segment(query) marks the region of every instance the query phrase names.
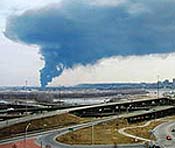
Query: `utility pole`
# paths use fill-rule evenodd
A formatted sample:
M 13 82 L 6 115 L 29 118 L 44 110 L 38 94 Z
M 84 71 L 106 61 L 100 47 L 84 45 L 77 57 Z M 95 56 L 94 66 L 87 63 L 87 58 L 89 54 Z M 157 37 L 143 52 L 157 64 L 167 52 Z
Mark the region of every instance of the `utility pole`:
M 27 107 L 28 103 L 27 98 L 28 97 L 27 94 L 27 89 L 28 81 L 26 79 L 25 83 L 25 87 L 26 99 L 26 106 L 25 113 L 27 116 Z
M 91 145 L 93 145 L 94 141 L 94 130 L 93 121 L 91 119 Z
M 25 129 L 24 142 L 24 148 L 28 148 L 26 147 L 27 143 L 26 144 L 27 137 L 27 131 L 29 127 L 31 124 L 32 123 L 28 123 Z
M 160 94 L 159 89 L 159 79 L 160 77 L 161 76 L 157 75 L 157 97 L 159 100 L 159 92 Z
M 43 148 L 43 145 L 41 140 L 41 148 Z

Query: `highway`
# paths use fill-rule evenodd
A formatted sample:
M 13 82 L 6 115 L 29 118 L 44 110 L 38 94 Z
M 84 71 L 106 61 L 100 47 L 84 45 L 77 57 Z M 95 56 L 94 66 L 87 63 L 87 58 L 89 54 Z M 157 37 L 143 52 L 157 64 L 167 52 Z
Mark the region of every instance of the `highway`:
M 115 148 L 115 147 L 114 145 L 92 145 L 94 144 L 90 145 L 79 145 L 81 146 L 75 145 L 69 145 L 57 142 L 56 139 L 57 136 L 61 136 L 62 135 L 70 132 L 69 128 L 71 127 L 68 128 L 64 128 L 66 129 L 56 131 L 50 134 L 46 134 L 41 136 L 40 135 L 38 139 L 37 137 L 37 142 L 40 143 L 41 143 L 41 140 L 43 145 L 47 145 L 47 144 L 51 145 L 52 148 L 71 148 L 69 147 L 74 148 L 93 148 L 91 147 L 96 148 Z M 89 127 L 93 125 L 94 126 L 100 123 L 105 122 L 118 118 L 117 116 L 112 116 L 114 117 L 109 117 L 104 119 L 96 120 L 94 120 L 94 121 L 79 125 L 73 126 L 71 128 L 73 128 L 75 130 L 81 129 L 82 128 Z M 145 148 L 145 145 L 135 144 L 137 145 L 116 145 L 118 146 L 115 146 L 119 148 L 121 147 L 122 148 Z
M 158 126 L 153 130 L 153 134 L 154 134 L 157 140 L 156 143 L 162 148 L 175 148 L 175 133 L 171 132 L 172 129 L 175 128 L 175 121 L 169 121 L 171 122 L 167 122 L 162 124 Z M 168 135 L 173 139 L 171 140 L 167 140 L 166 137 Z
M 144 144 L 135 144 L 127 145 L 123 144 L 122 146 L 122 144 L 118 145 L 92 145 L 94 144 L 90 145 L 69 145 L 57 142 L 55 138 L 59 136 L 70 132 L 69 129 L 70 128 L 64 128 L 66 129 L 56 131 L 52 133 L 43 135 L 38 137 L 36 142 L 41 143 L 42 140 L 42 144 L 45 145 L 49 144 L 52 148 L 116 148 L 114 147 L 121 148 L 146 148 L 146 145 Z M 93 122 L 88 122 L 88 123 L 75 126 L 71 127 L 75 130 L 80 129 L 85 127 L 89 127 L 93 125 L 93 126 L 103 122 L 106 122 L 111 120 L 116 119 L 119 117 L 117 116 L 111 116 L 113 117 L 108 117 L 104 119 L 97 120 L 91 121 Z
M 115 148 L 115 147 L 115 145 L 83 145 L 77 146 L 79 145 L 74 145 L 72 146 L 57 142 L 56 139 L 56 137 L 67 133 L 70 132 L 69 129 L 69 128 L 66 128 L 62 130 L 58 130 L 51 133 L 40 136 L 37 139 L 37 143 L 39 143 L 40 145 L 41 141 L 43 145 L 47 145 L 48 144 L 53 148 L 71 148 L 69 147 L 76 148 L 107 148 Z M 84 123 L 86 124 L 77 125 L 70 128 L 72 128 L 75 130 L 80 129 L 85 127 L 89 127 L 93 125 L 93 126 L 103 122 L 105 122 L 116 119 L 123 117 L 128 116 L 128 114 L 123 114 L 123 115 L 107 117 L 99 120 L 100 119 L 91 121 L 93 122 Z M 124 145 L 121 144 L 116 146 L 118 148 L 146 148 L 146 144 Z
M 18 118 L 1 122 L 0 123 L 0 128 L 1 128 L 19 123 L 33 120 L 41 118 L 53 116 L 55 115 L 67 113 L 73 111 L 90 108 L 97 107 L 101 106 L 115 104 L 122 103 L 124 102 L 119 102 L 115 103 L 111 103 L 96 105 L 90 106 L 78 107 L 66 109 L 59 110 L 48 112 L 41 114 L 32 115 L 26 116 L 22 118 Z M 52 146 L 56 148 L 63 147 L 63 145 L 55 141 L 54 139 L 56 135 L 61 135 L 65 133 L 65 132 L 69 132 L 69 128 L 65 128 L 63 129 L 53 130 L 51 131 L 34 134 L 29 136 L 29 138 L 34 137 L 38 139 L 38 143 L 41 143 L 42 140 L 43 145 L 47 143 L 51 144 Z M 165 111 L 168 109 L 174 108 L 174 106 L 158 106 L 160 107 L 155 107 L 149 110 L 145 111 L 145 110 L 122 114 L 116 116 L 108 117 L 98 120 L 93 121 L 93 125 L 100 124 L 98 123 L 104 122 L 115 119 L 120 118 L 126 118 L 133 117 L 146 114 L 151 113 L 151 114 L 158 111 Z M 172 148 L 171 145 L 175 144 L 173 141 L 168 141 L 165 139 L 166 137 L 167 136 L 162 136 L 164 139 L 162 140 L 161 138 L 157 141 L 160 143 L 161 146 L 163 140 L 166 140 L 167 143 L 164 143 L 167 145 L 161 147 L 164 148 Z M 90 123 L 80 124 L 82 125 L 77 125 L 71 128 L 77 129 L 85 127 L 88 127 L 92 125 L 92 122 L 88 122 Z M 11 141 L 12 142 L 16 140 L 19 140 L 25 138 L 22 136 L 20 137 L 12 138 L 5 141 L 0 141 L 0 143 L 7 143 Z M 165 131 L 161 131 L 165 128 L 170 125 L 165 125 L 165 127 L 164 128 L 160 128 L 160 133 L 157 127 L 155 134 L 158 136 L 156 137 L 161 137 L 161 134 L 161 133 L 165 133 L 166 129 Z M 104 146 L 100 146 L 101 148 L 104 147 L 110 147 L 105 145 Z M 174 123 L 171 127 L 175 127 Z M 139 100 L 139 101 L 143 101 L 144 99 Z M 68 146 L 69 147 L 68 145 L 64 145 L 64 147 Z M 60 146 L 58 147 L 58 145 L 62 145 Z M 87 146 L 85 147 L 89 147 L 91 146 Z M 170 146 L 168 147 L 164 147 L 166 146 Z M 140 147 L 139 145 L 138 148 Z M 39 139 L 38 137 L 39 135 Z
M 51 130 L 46 132 L 42 132 L 28 135 L 27 138 L 29 139 L 34 138 L 36 139 L 36 143 L 38 143 L 38 145 L 41 145 L 41 140 L 43 146 L 48 144 L 53 148 L 93 148 L 91 147 L 96 148 L 94 147 L 101 148 L 115 148 L 115 146 L 113 145 L 101 145 L 93 146 L 95 145 L 85 146 L 74 146 L 63 144 L 58 142 L 57 143 L 55 139 L 58 135 L 62 135 L 71 131 L 68 129 L 73 128 L 75 130 L 80 129 L 85 127 L 89 127 L 93 125 L 93 126 L 103 122 L 106 122 L 111 120 L 116 119 L 119 117 L 117 116 L 111 116 L 113 117 L 108 117 L 101 119 L 93 120 L 93 121 L 81 124 L 72 126 L 70 127 L 63 128 Z M 0 144 L 5 144 L 22 140 L 24 139 L 24 136 L 17 136 L 19 137 L 11 138 L 6 140 L 2 140 L 1 139 Z M 145 146 L 144 144 L 140 145 L 141 144 L 138 144 L 134 145 L 121 145 L 119 146 L 117 145 L 118 148 L 145 148 Z
M 37 141 L 39 142 L 37 143 L 41 143 L 42 140 L 43 145 L 44 145 L 48 144 L 52 146 L 52 148 L 62 148 L 66 147 L 67 148 L 68 146 L 69 145 L 62 144 L 57 142 L 55 139 L 58 135 L 62 135 L 69 132 L 70 126 L 69 128 L 64 128 L 66 129 L 56 131 L 51 133 L 40 136 L 39 137 Z M 106 122 L 111 120 L 116 119 L 119 117 L 117 116 L 112 116 L 114 117 L 109 117 L 102 119 L 94 120 L 90 122 L 87 123 L 74 126 L 70 127 L 72 128 L 75 130 L 80 129 L 85 127 L 89 127 L 93 125 L 93 126 L 103 122 Z M 88 145 L 87 147 L 89 147 Z
M 0 128 L 2 128 L 12 125 L 19 123 L 25 122 L 37 119 L 39 119 L 52 116 L 61 114 L 75 111 L 80 110 L 93 108 L 107 106 L 116 105 L 128 103 L 131 103 L 131 101 L 127 101 L 129 100 L 125 101 L 117 102 L 102 104 L 94 105 L 79 107 L 72 108 L 59 110 L 47 112 L 41 113 L 43 114 L 38 114 L 30 115 L 23 117 L 19 118 L 11 119 L 7 121 L 1 121 L 0 124 Z M 139 99 L 135 100 L 132 100 L 132 103 L 137 102 L 147 101 L 154 100 L 159 100 L 157 99 Z

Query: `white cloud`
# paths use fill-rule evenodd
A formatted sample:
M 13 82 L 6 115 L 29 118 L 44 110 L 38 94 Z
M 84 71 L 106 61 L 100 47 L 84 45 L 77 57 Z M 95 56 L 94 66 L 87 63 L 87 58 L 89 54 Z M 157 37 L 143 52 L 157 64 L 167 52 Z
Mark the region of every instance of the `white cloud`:
M 132 56 L 126 57 L 124 58 L 120 56 L 107 59 L 100 60 L 96 65 L 90 66 L 91 65 L 85 66 L 78 66 L 73 69 L 74 70 L 69 69 L 64 71 L 62 75 L 59 77 L 54 79 L 53 83 L 49 84 L 52 86 L 65 85 L 75 85 L 81 83 L 103 83 L 124 82 L 152 82 L 157 80 L 157 75 L 159 75 L 162 80 L 166 78 L 171 79 L 175 76 L 175 71 L 174 67 L 175 63 L 175 53 L 173 54 L 165 54 L 163 58 L 162 59 L 162 54 L 141 56 Z
M 7 39 L 0 33 L 0 86 L 5 86 L 9 85 L 11 86 L 24 85 L 26 79 L 27 81 L 28 79 L 29 85 L 40 85 L 39 83 L 39 79 L 40 75 L 38 69 L 40 69 L 42 67 L 43 63 L 44 62 L 40 60 L 40 56 L 38 53 L 38 49 L 37 47 L 29 46 L 18 43 L 16 43 Z

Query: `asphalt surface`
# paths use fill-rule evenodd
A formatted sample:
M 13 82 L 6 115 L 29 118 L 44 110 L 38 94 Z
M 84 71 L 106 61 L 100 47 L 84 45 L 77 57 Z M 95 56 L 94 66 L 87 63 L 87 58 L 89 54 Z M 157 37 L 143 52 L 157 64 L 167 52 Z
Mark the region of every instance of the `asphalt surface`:
M 91 147 L 96 148 L 145 148 L 147 147 L 143 144 L 127 145 L 84 145 L 78 146 L 72 145 L 68 145 L 61 143 L 57 142 L 55 139 L 57 136 L 62 135 L 71 131 L 68 129 L 72 128 L 75 130 L 82 128 L 96 125 L 100 123 L 112 120 L 118 118 L 118 116 L 114 116 L 105 118 L 102 119 L 94 120 L 91 122 L 85 123 L 64 128 L 51 130 L 49 131 L 43 132 L 27 135 L 27 139 L 31 139 L 35 138 L 36 139 L 36 143 L 40 146 L 41 146 L 41 142 L 43 147 L 50 144 L 51 148 L 93 148 Z M 20 141 L 24 139 L 24 136 L 19 136 L 17 137 L 11 138 L 6 140 L 2 140 L 0 141 L 0 145 L 3 144 L 5 144 Z
M 160 147 L 163 148 L 175 148 L 175 132 L 172 132 L 172 129 L 175 128 L 175 121 L 169 121 L 171 122 L 167 122 L 162 124 L 158 126 L 153 130 L 153 134 L 154 134 L 157 140 L 156 143 L 159 144 Z M 172 139 L 173 140 L 167 140 L 166 137 L 167 136 L 169 135 Z
M 37 143 L 41 145 L 41 140 L 43 145 L 49 145 L 53 148 L 146 148 L 146 145 L 144 144 L 133 144 L 129 145 L 131 144 L 123 145 L 125 144 L 121 145 L 123 144 L 117 145 L 69 145 L 57 142 L 55 139 L 57 136 L 67 133 L 67 130 L 63 130 L 65 131 L 58 131 L 54 133 L 42 136 L 41 136 L 37 139 Z
M 39 133 L 28 136 L 34 138 L 35 136 L 35 138 L 39 136 L 39 135 L 43 135 L 42 137 L 40 136 L 40 140 L 41 139 L 38 143 L 42 143 L 40 141 L 42 141 L 44 146 L 44 144 L 50 144 L 54 146 L 54 145 L 58 148 L 58 143 L 52 139 L 54 139 L 54 134 L 63 134 L 67 131 L 68 133 L 68 128 L 64 129 L 62 129 L 54 130 L 46 132 Z M 120 118 L 125 118 L 129 116 L 133 116 L 145 113 L 152 112 L 152 110 L 148 111 L 136 111 L 132 113 L 128 113 L 120 115 L 104 118 L 97 121 L 93 121 L 94 126 L 95 125 L 99 123 L 104 122 L 115 119 Z M 0 143 L 6 142 L 7 143 L 11 141 L 14 142 L 11 140 L 17 141 L 24 138 L 22 135 L 21 137 L 17 137 L 3 141 L 0 141 Z M 46 114 L 46 116 L 57 113 L 58 114 L 62 114 L 60 113 L 67 112 L 68 110 L 68 109 L 66 110 L 60 111 L 56 111 L 49 113 L 51 114 Z M 165 109 L 170 107 L 172 106 L 167 106 L 165 107 L 157 107 L 153 110 L 155 111 Z M 92 123 L 86 123 L 87 124 L 82 126 L 86 127 L 91 126 Z M 83 125 L 78 125 L 75 127 L 73 128 L 82 128 L 81 126 Z M 163 138 L 164 141 L 166 137 L 165 135 L 164 135 L 162 139 L 160 141 L 161 144 Z M 27 117 L 25 119 L 29 118 L 31 117 Z M 162 131 L 159 133 L 163 133 L 163 131 Z M 158 133 L 157 131 L 157 135 L 160 135 L 158 134 L 159 132 Z M 45 115 L 41 115 L 39 116 L 43 116 Z M 63 147 L 63 146 L 64 145 L 60 146 Z M 106 146 L 104 146 L 103 147 L 107 147 Z M 16 118 L 15 120 L 17 120 Z M 162 130 L 161 128 L 160 130 Z M 169 140 L 168 142 L 170 142 Z M 56 145 L 57 143 L 57 147 Z M 81 147 L 83 147 L 82 145 Z M 108 147 L 109 147 L 108 145 L 107 148 Z M 117 147 L 119 147 L 118 145 Z M 102 147 L 102 144 L 101 146 Z
M 92 145 L 94 144 L 90 145 L 69 145 L 61 143 L 60 144 L 57 140 L 56 142 L 56 137 L 58 137 L 59 136 L 70 132 L 68 127 L 64 129 L 58 130 L 52 133 L 43 135 L 38 137 L 37 140 L 37 142 L 40 146 L 42 142 L 42 145 L 49 145 L 53 148 L 146 148 L 146 145 L 144 144 L 138 144 L 124 145 L 120 144 L 122 145 Z M 116 118 L 118 117 L 111 117 L 109 118 L 103 119 L 96 121 L 91 122 L 84 124 L 79 125 L 71 127 L 72 128 L 75 130 L 80 129 L 85 127 L 89 127 L 93 125 L 97 125 L 97 124 L 111 120 Z
M 69 132 L 70 127 L 62 129 L 58 129 L 57 131 L 47 134 L 40 136 L 39 137 L 38 139 L 37 137 L 37 143 L 40 144 L 41 144 L 41 140 L 43 145 L 47 145 L 47 144 L 51 145 L 52 148 L 62 148 L 66 147 L 64 148 L 71 147 L 77 147 L 75 146 L 71 146 L 64 144 L 58 143 L 55 139 L 57 136 L 62 135 Z M 93 126 L 98 124 L 104 122 L 114 119 L 119 118 L 116 116 L 112 116 L 114 117 L 110 117 L 103 119 L 97 120 L 90 122 L 78 125 L 72 126 L 71 129 L 72 127 L 74 131 L 78 129 L 84 128 L 85 127 L 89 127 L 93 125 Z
M 19 123 L 30 121 L 36 119 L 38 119 L 52 116 L 60 114 L 67 113 L 73 111 L 85 109 L 92 108 L 107 106 L 122 104 L 131 102 L 130 100 L 126 100 L 126 101 L 115 102 L 102 104 L 92 105 L 85 106 L 81 107 L 78 107 L 66 109 L 58 110 L 54 111 L 46 112 L 42 114 L 36 114 L 23 117 L 19 118 L 12 119 L 4 121 L 0 121 L 0 128 L 2 128 L 13 125 Z M 156 97 L 155 99 L 151 98 L 147 98 L 145 99 L 140 99 L 132 100 L 132 103 L 136 102 L 140 102 L 150 100 L 156 100 Z

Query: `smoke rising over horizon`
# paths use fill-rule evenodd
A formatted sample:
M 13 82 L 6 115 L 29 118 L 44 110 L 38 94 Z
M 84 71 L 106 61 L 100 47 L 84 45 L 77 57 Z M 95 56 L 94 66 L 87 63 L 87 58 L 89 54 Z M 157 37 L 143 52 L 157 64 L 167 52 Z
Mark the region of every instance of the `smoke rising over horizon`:
M 20 15 L 16 15 L 9 17 L 7 21 L 5 35 L 12 40 L 29 44 L 37 44 L 40 48 L 40 52 L 44 59 L 45 63 L 44 68 L 40 72 L 40 76 L 41 86 L 44 87 L 55 77 L 60 76 L 65 69 L 70 69 L 77 65 L 95 64 L 99 60 L 103 58 L 108 58 L 114 56 L 144 55 L 158 53 L 169 53 L 175 51 L 175 44 L 174 40 L 175 36 L 175 20 L 174 16 L 175 12 L 174 8 L 175 4 L 174 0 L 168 0 L 165 2 L 162 0 L 155 0 L 154 2 L 150 0 L 146 1 L 141 0 L 129 1 L 114 3 L 115 0 L 103 1 L 103 3 L 99 3 L 100 1 L 96 0 L 96 3 L 93 3 L 89 0 L 65 0 L 60 3 L 52 5 L 39 9 L 35 9 L 27 11 Z M 110 1 L 114 2 L 109 5 Z

